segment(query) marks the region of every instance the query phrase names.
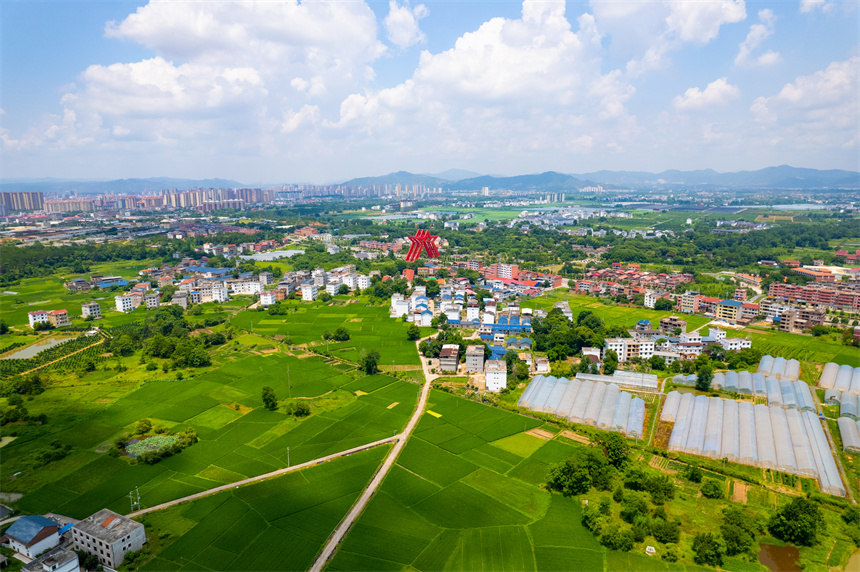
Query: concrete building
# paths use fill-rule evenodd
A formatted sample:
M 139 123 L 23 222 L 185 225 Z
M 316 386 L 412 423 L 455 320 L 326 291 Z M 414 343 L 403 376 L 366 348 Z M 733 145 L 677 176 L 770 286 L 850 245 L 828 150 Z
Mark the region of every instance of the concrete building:
M 490 360 L 486 362 L 485 373 L 485 386 L 487 391 L 498 392 L 506 388 L 507 373 L 506 366 L 506 362 L 503 360 Z
M 459 364 L 459 346 L 455 344 L 445 344 L 442 348 L 439 358 L 441 370 L 451 372 L 451 371 L 456 372 Z
M 60 540 L 59 533 L 60 527 L 59 523 L 40 515 L 28 515 L 18 519 L 6 530 L 5 539 L 11 549 L 30 558 L 34 558 L 39 554 L 58 545 Z
M 301 288 L 302 300 L 307 301 L 311 301 L 315 300 L 318 294 L 318 286 L 314 283 L 309 283 L 305 284 L 302 284 Z
M 100 304 L 96 302 L 90 302 L 88 303 L 82 304 L 82 317 L 86 318 L 91 316 L 94 319 L 100 318 L 102 316 L 101 311 Z
M 34 311 L 28 313 L 29 324 L 31 328 L 35 328 L 35 325 L 39 323 L 45 323 L 49 322 L 48 313 L 49 312 L 42 310 L 38 311 Z
M 824 324 L 825 314 L 824 310 L 807 309 L 803 308 L 801 309 L 794 309 L 783 313 L 780 317 L 779 329 L 783 332 L 799 332 L 811 329 L 814 326 Z
M 62 547 L 58 547 L 26 564 L 22 568 L 22 572 L 80 572 L 80 567 L 79 559 L 76 553 L 71 550 Z
M 72 539 L 74 548 L 97 556 L 102 565 L 115 568 L 122 563 L 127 552 L 140 550 L 146 541 L 144 526 L 137 522 L 124 517 L 108 509 L 103 509 L 88 518 L 72 526 Z
M 156 292 L 149 292 L 144 295 L 144 302 L 147 309 L 156 308 L 160 307 L 160 294 Z
M 651 291 L 646 291 L 644 298 L 644 303 L 645 307 L 653 309 L 655 305 L 658 298 L 658 293 Z
M 674 335 L 675 329 L 680 328 L 682 333 L 686 331 L 687 324 L 686 320 L 674 316 L 660 318 L 659 327 L 660 333 L 667 336 L 671 336 Z
M 466 371 L 470 373 L 480 372 L 484 372 L 484 346 L 480 345 L 471 345 L 467 347 L 466 356 Z
M 259 282 L 264 286 L 268 286 L 273 284 L 273 274 L 270 272 L 261 272 L 259 275 Z
M 129 312 L 134 310 L 138 306 L 135 303 L 135 297 L 129 296 L 115 296 L 115 302 L 117 311 L 122 312 Z
M 722 300 L 716 305 L 715 314 L 716 319 L 724 321 L 731 324 L 736 324 L 739 318 L 742 305 L 742 303 L 735 300 Z
M 48 312 L 48 321 L 55 327 L 60 327 L 67 326 L 73 324 L 69 318 L 67 310 L 63 309 L 61 310 L 53 310 Z
M 646 360 L 653 356 L 655 349 L 655 342 L 651 340 L 643 338 L 606 338 L 604 346 L 604 359 L 607 351 L 614 350 L 618 357 L 618 362 L 622 363 L 634 358 L 639 358 Z

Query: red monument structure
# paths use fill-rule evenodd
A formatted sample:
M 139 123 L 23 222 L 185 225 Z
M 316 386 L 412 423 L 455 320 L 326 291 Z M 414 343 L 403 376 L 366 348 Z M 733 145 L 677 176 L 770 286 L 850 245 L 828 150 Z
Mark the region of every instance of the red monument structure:
M 414 236 L 408 237 L 412 243 L 406 256 L 405 261 L 415 261 L 420 257 L 422 250 L 426 251 L 427 256 L 431 258 L 439 258 L 439 253 L 434 242 L 438 237 L 430 234 L 428 230 L 423 229 L 419 229 Z

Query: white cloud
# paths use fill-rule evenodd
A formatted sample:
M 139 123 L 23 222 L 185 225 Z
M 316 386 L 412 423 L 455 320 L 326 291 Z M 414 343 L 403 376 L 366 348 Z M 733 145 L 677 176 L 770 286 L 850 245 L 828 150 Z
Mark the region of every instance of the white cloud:
M 426 37 L 419 27 L 418 21 L 428 15 L 429 11 L 424 4 L 419 4 L 413 10 L 409 6 L 408 0 L 402 5 L 398 4 L 396 0 L 389 0 L 389 13 L 384 21 L 388 39 L 399 48 L 404 49 L 416 44 L 426 42 Z
M 751 114 L 764 132 L 781 141 L 791 141 L 795 146 L 821 149 L 856 145 L 856 137 L 860 129 L 860 118 L 857 111 L 860 107 L 860 57 L 855 56 L 845 61 L 831 63 L 827 68 L 810 75 L 797 77 L 792 83 L 788 83 L 774 96 L 757 98 L 750 108 Z
M 761 65 L 771 65 L 778 62 L 780 58 L 778 53 L 773 51 L 768 51 L 757 58 L 752 62 L 749 59 L 752 52 L 767 38 L 773 35 L 776 18 L 771 9 L 763 9 L 758 12 L 760 23 L 752 25 L 745 40 L 740 46 L 739 51 L 735 59 L 735 65 L 740 66 L 750 63 Z
M 708 84 L 704 91 L 696 87 L 689 88 L 682 96 L 675 97 L 673 101 L 675 108 L 683 111 L 690 110 L 695 110 L 722 105 L 740 96 L 740 90 L 727 82 L 727 77 L 722 77 Z
M 714 0 L 702 1 L 680 0 L 671 0 L 669 3 L 671 12 L 667 20 L 668 27 L 683 41 L 703 45 L 717 37 L 721 25 L 740 22 L 746 19 L 745 0 Z
M 809 13 L 815 11 L 816 9 L 820 9 L 825 12 L 830 10 L 834 4 L 828 2 L 825 0 L 801 0 L 799 9 L 801 13 Z

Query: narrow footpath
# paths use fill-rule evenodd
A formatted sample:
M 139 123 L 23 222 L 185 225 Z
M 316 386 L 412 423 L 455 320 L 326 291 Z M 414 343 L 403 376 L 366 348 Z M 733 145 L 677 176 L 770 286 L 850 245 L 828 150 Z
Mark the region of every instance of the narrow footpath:
M 429 361 L 424 358 L 419 353 L 426 379 L 415 412 L 403 432 L 397 436 L 397 442 L 365 490 L 344 518 L 335 529 L 310 569 L 310 572 L 321 572 L 324 566 L 334 553 L 337 547 L 373 496 L 385 477 L 389 472 L 412 432 L 417 425 L 424 411 L 434 375 L 430 374 Z M 418 339 L 416 346 L 422 341 Z
M 128 514 L 127 518 L 134 518 L 152 512 L 162 510 L 181 503 L 195 500 L 221 492 L 260 482 L 270 478 L 280 477 L 291 472 L 298 471 L 330 461 L 340 457 L 346 456 L 382 445 L 390 443 L 399 439 L 400 435 L 391 437 L 336 453 L 293 466 L 217 487 L 158 505 L 133 512 Z

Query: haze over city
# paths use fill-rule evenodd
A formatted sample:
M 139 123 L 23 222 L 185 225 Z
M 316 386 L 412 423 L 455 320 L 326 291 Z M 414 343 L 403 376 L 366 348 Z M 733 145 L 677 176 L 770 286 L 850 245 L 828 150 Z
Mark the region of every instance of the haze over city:
M 858 106 L 860 102 L 857 4 L 816 0 L 770 3 L 725 0 L 708 2 L 412 2 L 327 3 L 135 2 L 4 3 L 2 15 L 2 178 L 222 177 L 247 183 L 293 181 L 326 183 L 399 170 L 433 174 L 453 167 L 489 174 L 511 175 L 552 170 L 569 173 L 614 170 L 715 169 L 719 171 L 751 170 L 783 164 L 809 168 L 858 170 Z

